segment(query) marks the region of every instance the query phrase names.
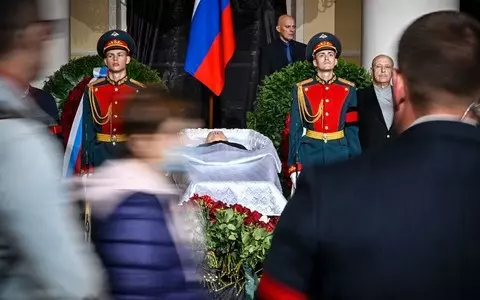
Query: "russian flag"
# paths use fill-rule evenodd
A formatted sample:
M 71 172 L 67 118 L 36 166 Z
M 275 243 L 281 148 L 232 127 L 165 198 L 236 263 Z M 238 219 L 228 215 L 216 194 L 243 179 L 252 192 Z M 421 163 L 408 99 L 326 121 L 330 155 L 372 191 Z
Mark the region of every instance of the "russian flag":
M 84 102 L 83 95 L 74 118 L 73 122 L 69 136 L 64 156 L 62 172 L 64 177 L 69 177 L 73 175 L 76 168 L 80 166 L 81 151 L 82 137 L 82 128 L 83 106 L 83 100 Z M 106 77 L 108 71 L 106 67 L 99 68 L 95 68 L 93 71 L 93 77 L 90 81 L 91 83 L 101 77 Z
M 234 54 L 235 46 L 235 40 L 231 6 L 229 0 L 195 0 L 185 65 L 185 71 L 190 74 L 210 89 L 215 95 L 219 96 L 223 90 L 225 79 L 225 69 L 227 64 Z

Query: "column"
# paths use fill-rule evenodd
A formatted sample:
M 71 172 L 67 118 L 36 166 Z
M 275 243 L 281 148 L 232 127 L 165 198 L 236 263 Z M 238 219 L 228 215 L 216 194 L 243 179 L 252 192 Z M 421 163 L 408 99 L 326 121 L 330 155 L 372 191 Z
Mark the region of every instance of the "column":
M 305 42 L 304 39 L 304 25 L 303 27 L 304 21 L 304 0 L 295 0 L 295 14 L 293 15 L 295 19 L 296 23 L 296 29 L 295 40 L 299 42 Z M 292 12 L 293 14 L 293 9 Z
M 122 0 L 110 0 L 108 1 L 109 9 L 109 30 L 118 29 L 125 31 L 127 31 L 127 23 L 126 21 L 127 17 L 126 13 L 127 7 L 126 1 Z
M 70 8 L 70 1 L 66 0 L 39 0 L 40 8 L 40 15 L 41 19 L 50 21 L 52 26 L 52 36 L 45 46 L 44 67 L 36 81 L 32 82 L 32 85 L 37 87 L 42 88 L 45 80 L 62 66 L 68 62 L 70 58 L 70 28 L 69 24 Z
M 459 0 L 404 0 L 400 1 L 386 0 L 363 0 L 363 19 L 362 42 L 362 65 L 368 69 L 371 67 L 371 62 L 374 57 L 379 54 L 385 54 L 390 56 L 396 61 L 398 40 L 408 25 L 417 18 L 427 13 L 442 10 L 459 10 Z

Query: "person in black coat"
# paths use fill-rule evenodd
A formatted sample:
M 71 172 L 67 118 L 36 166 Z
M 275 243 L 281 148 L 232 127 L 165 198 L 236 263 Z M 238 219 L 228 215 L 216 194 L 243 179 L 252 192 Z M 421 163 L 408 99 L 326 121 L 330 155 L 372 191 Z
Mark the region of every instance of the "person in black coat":
M 394 112 L 393 101 L 391 86 L 391 81 L 394 64 L 393 59 L 386 55 L 378 55 L 373 59 L 371 70 L 373 77 L 373 85 L 357 91 L 357 97 L 359 117 L 359 137 L 363 152 L 377 149 L 396 136 L 396 132 L 392 125 Z
M 26 94 L 32 98 L 35 102 L 38 107 L 48 116 L 45 120 L 45 125 L 47 125 L 52 133 L 60 138 L 61 138 L 62 130 L 61 126 L 59 126 L 59 113 L 57 105 L 55 100 L 52 95 L 41 89 L 36 88 L 30 85 Z
M 43 90 L 30 86 L 28 91 L 28 95 L 30 95 L 35 101 L 39 108 L 41 108 L 44 112 L 50 116 L 52 124 L 47 125 L 57 124 L 59 117 L 59 113 L 57 105 L 55 99 L 48 93 Z
M 353 160 L 330 166 L 305 168 L 300 175 L 295 195 L 288 203 L 275 230 L 271 248 L 264 264 L 264 272 L 257 291 L 259 299 L 355 299 L 359 300 L 394 299 L 478 299 L 480 295 L 480 220 L 478 216 L 480 209 L 478 182 L 480 175 L 480 133 L 477 127 L 480 87 L 480 23 L 468 15 L 455 11 L 441 11 L 427 14 L 414 21 L 406 30 L 399 41 L 398 56 L 399 71 L 393 74 L 393 92 L 395 107 L 395 127 L 402 133 L 379 150 L 368 153 Z
M 281 69 L 291 63 L 299 61 L 305 60 L 306 45 L 296 41 L 294 39 L 296 27 L 294 18 L 288 15 L 283 15 L 279 17 L 276 29 L 280 37 L 267 45 L 260 49 L 260 62 L 259 60 L 260 70 L 259 79 L 261 81 L 267 76 Z

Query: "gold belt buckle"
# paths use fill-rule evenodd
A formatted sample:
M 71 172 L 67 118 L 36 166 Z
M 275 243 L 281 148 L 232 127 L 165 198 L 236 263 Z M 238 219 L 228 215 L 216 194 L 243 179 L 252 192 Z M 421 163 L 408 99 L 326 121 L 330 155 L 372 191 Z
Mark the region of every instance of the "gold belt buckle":
M 323 135 L 324 143 L 327 143 L 328 139 L 327 138 L 328 136 L 325 132 Z
M 111 138 L 112 144 L 115 145 L 117 141 L 117 136 L 116 135 L 112 135 Z

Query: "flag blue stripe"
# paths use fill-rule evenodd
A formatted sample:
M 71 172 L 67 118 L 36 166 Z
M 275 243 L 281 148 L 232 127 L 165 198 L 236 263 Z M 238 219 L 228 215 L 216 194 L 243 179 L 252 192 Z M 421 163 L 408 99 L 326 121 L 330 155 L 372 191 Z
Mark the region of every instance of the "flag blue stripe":
M 73 174 L 75 165 L 79 154 L 80 153 L 82 138 L 82 126 L 79 126 L 77 131 L 76 134 L 75 140 L 72 151 L 69 161 L 68 174 L 69 177 Z
M 231 0 L 201 0 L 193 16 L 191 26 L 186 58 L 185 65 L 185 71 L 193 76 L 207 55 L 215 39 L 220 32 L 221 28 L 221 15 Z

